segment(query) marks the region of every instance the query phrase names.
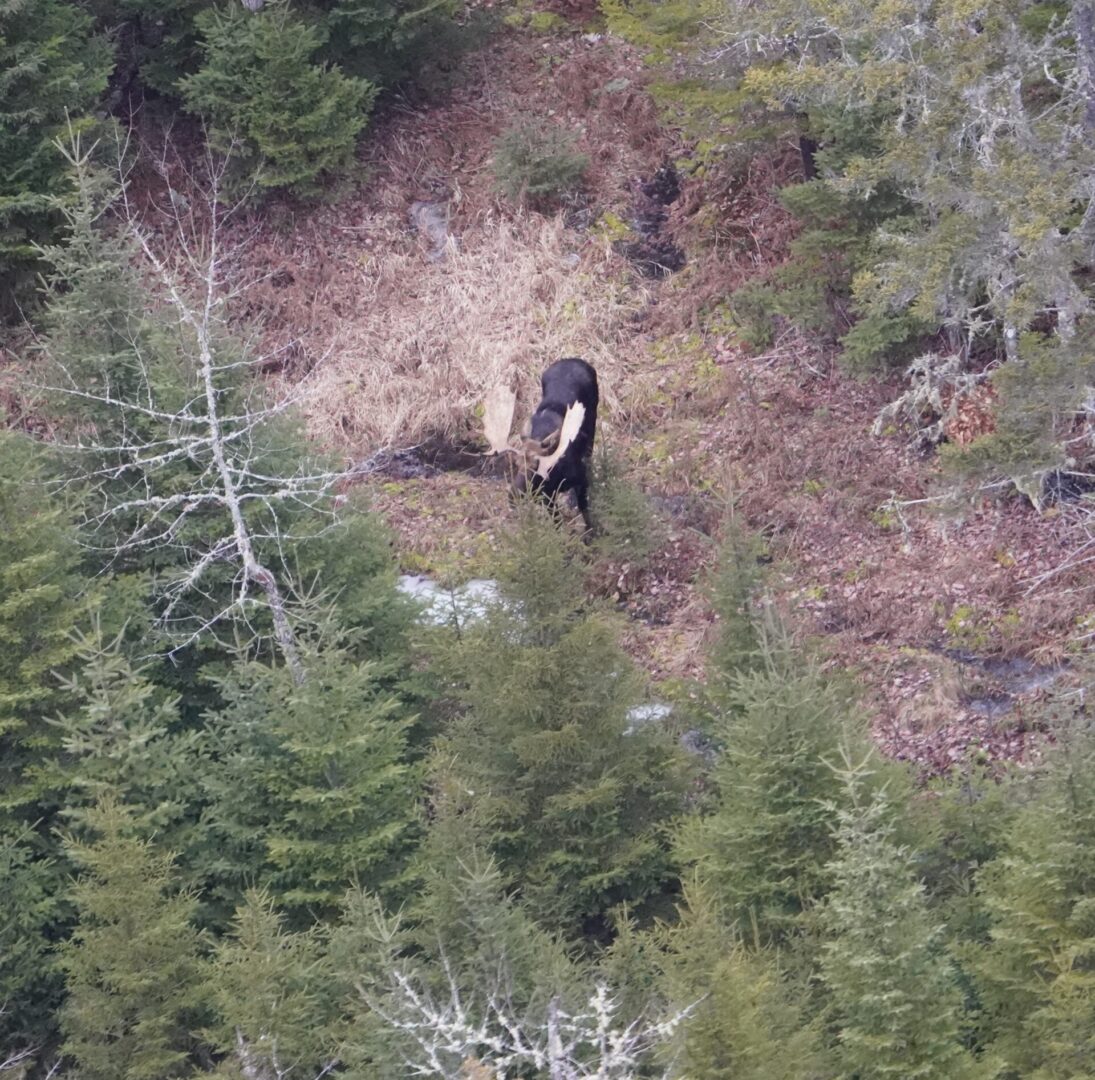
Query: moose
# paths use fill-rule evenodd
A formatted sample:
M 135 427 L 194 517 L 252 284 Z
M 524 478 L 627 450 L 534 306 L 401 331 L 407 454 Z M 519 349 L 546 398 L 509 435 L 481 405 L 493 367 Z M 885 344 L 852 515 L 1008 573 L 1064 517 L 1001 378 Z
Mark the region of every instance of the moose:
M 486 403 L 486 429 L 494 453 L 513 453 L 518 461 L 512 485 L 515 493 L 533 492 L 556 510 L 559 495 L 572 490 L 587 531 L 593 529 L 589 509 L 589 468 L 594 442 L 599 395 L 596 371 L 590 364 L 580 358 L 563 358 L 548 366 L 541 378 L 541 400 L 523 430 L 517 447 L 507 445 L 515 398 L 506 387 L 496 388 Z

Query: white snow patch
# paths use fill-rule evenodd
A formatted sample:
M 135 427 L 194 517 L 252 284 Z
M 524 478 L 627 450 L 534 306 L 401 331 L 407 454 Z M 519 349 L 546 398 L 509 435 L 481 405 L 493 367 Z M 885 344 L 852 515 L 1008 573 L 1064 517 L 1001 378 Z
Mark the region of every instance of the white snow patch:
M 625 734 L 633 734 L 642 727 L 652 723 L 666 719 L 672 714 L 672 706 L 662 703 L 649 703 L 635 706 L 628 710 L 627 716 L 628 726 L 625 730 Z
M 423 604 L 421 620 L 439 626 L 454 623 L 459 627 L 485 617 L 491 607 L 502 603 L 497 582 L 489 579 L 474 579 L 454 589 L 443 588 L 429 578 L 418 575 L 401 575 L 397 584 L 399 590 Z

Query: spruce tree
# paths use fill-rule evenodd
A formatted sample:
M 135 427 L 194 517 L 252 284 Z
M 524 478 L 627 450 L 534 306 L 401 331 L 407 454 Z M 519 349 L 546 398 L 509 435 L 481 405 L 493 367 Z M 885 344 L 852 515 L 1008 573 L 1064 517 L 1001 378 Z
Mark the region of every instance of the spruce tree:
M 0 895 L 5 899 L 0 914 L 0 1045 L 5 1053 L 44 1048 L 55 1042 L 56 1034 L 54 1013 L 60 1001 L 62 983 L 52 951 L 58 924 L 62 921 L 61 876 L 55 862 L 43 849 L 42 839 L 29 829 L 0 828 Z
M 40 265 L 39 244 L 48 243 L 63 223 L 54 200 L 71 194 L 64 158 L 54 142 L 72 129 L 86 129 L 92 124 L 91 113 L 106 85 L 113 63 L 107 39 L 92 35 L 92 19 L 79 5 L 61 0 L 8 0 L 0 9 L 0 317 L 15 315 L 15 303 L 33 298 L 28 287 Z
M 665 731 L 652 725 L 632 724 L 628 711 L 642 699 L 636 670 L 617 644 L 613 628 L 603 617 L 581 610 L 583 587 L 581 562 L 558 528 L 544 515 L 525 515 L 499 573 L 504 599 L 481 624 L 459 631 L 445 651 L 443 670 L 449 676 L 459 710 L 436 742 L 432 763 L 436 815 L 469 816 L 479 828 L 482 841 L 498 860 L 508 886 L 517 890 L 531 913 L 551 927 L 573 929 L 622 902 L 638 903 L 666 887 L 672 871 L 663 828 L 681 807 L 681 759 Z
M 950 948 L 963 956 L 968 946 L 985 942 L 991 923 L 977 879 L 984 867 L 1003 853 L 1023 789 L 1019 767 L 1007 772 L 998 761 L 987 765 L 962 765 L 929 783 L 930 796 L 910 801 L 906 823 L 911 829 L 910 840 L 917 853 L 917 867 L 933 910 L 946 927 Z
M 77 647 L 72 634 L 86 616 L 75 531 L 65 504 L 52 497 L 46 485 L 49 477 L 41 452 L 24 436 L 0 430 L 0 822 L 13 815 L 33 821 L 49 810 L 41 803 L 41 768 L 57 747 L 57 737 L 47 721 L 65 698 L 59 676 L 73 665 Z
M 276 653 L 301 677 L 294 627 L 302 605 L 297 602 L 298 552 L 312 540 L 331 530 L 338 517 L 333 487 L 341 474 L 309 454 L 289 401 L 261 403 L 250 379 L 262 362 L 238 343 L 227 320 L 232 255 L 223 246 L 223 211 L 210 191 L 208 244 L 177 218 L 178 260 L 165 257 L 120 190 L 120 180 L 101 173 L 78 143 L 68 152 L 80 199 L 68 211 L 70 238 L 49 253 L 57 269 L 51 280 L 50 330 L 43 347 L 49 406 L 60 429 L 71 484 L 91 489 L 84 501 L 83 538 L 101 568 L 136 578 L 150 596 L 137 610 L 128 636 L 147 636 L 143 651 L 172 652 L 176 667 L 163 673 L 168 680 L 180 669 L 189 680 L 186 707 L 193 719 L 198 695 L 194 668 L 209 660 L 219 631 L 232 646 L 246 640 L 257 654 Z M 369 555 L 375 563 L 381 541 L 374 532 Z M 384 592 L 390 602 L 394 582 Z
M 390 1022 L 408 1006 L 402 987 L 413 984 L 437 1003 L 452 999 L 454 992 L 465 1001 L 469 1017 L 483 1018 L 492 999 L 506 1004 L 518 1017 L 542 1013 L 554 997 L 572 998 L 588 969 L 572 959 L 567 944 L 538 925 L 517 899 L 507 893 L 499 867 L 475 840 L 467 821 L 438 820 L 421 862 L 421 887 L 412 905 L 398 916 L 387 915 L 375 896 L 355 888 L 345 899 L 340 920 L 331 933 L 329 953 L 337 984 L 344 988 L 346 1012 L 343 1060 L 350 1077 L 396 1080 L 407 1075 L 408 1064 L 418 1049 L 413 1039 Z M 453 1066 L 458 1073 L 462 1056 L 457 1055 Z
M 247 887 L 264 887 L 277 904 L 300 920 L 333 915 L 347 889 L 355 884 L 383 894 L 394 887 L 416 840 L 419 770 L 408 760 L 407 733 L 413 718 L 400 700 L 382 685 L 383 667 L 352 657 L 352 639 L 320 641 L 304 655 L 305 681 L 298 684 L 287 669 L 242 659 L 218 687 L 225 706 L 206 718 L 213 760 L 201 781 L 209 802 L 207 817 L 217 854 L 209 866 L 219 898 L 234 907 Z
M 149 89 L 162 99 L 170 100 L 178 98 L 178 80 L 195 69 L 199 59 L 194 21 L 197 14 L 206 7 L 202 0 L 96 0 L 92 8 L 98 29 L 109 34 L 115 47 L 116 69 L 113 92 L 107 100 L 113 108 L 128 90 Z
M 440 823 L 446 847 L 439 844 L 430 860 L 424 891 L 411 919 L 386 919 L 375 902 L 362 893 L 350 896 L 342 924 L 331 939 L 331 957 L 351 983 L 357 1003 L 348 1012 L 344 1062 L 349 1076 L 387 1080 L 417 1074 L 453 1077 L 596 1076 L 614 1080 L 643 1076 L 684 1016 L 664 1008 L 649 987 L 620 987 L 612 979 L 621 966 L 596 964 L 538 924 L 519 900 L 508 893 L 498 866 L 478 847 L 465 824 Z
M 837 1031 L 836 1055 L 842 1076 L 871 1080 L 886 1078 L 948 1080 L 984 1075 L 960 1041 L 964 1020 L 964 1003 L 954 964 L 943 946 L 944 931 L 930 912 L 923 887 L 914 874 L 914 855 L 895 839 L 894 808 L 883 790 L 868 791 L 865 765 L 857 763 L 844 772 L 845 796 L 842 807 L 835 808 L 837 850 L 828 870 L 833 885 L 819 913 L 818 924 L 823 935 L 820 976 L 829 993 L 828 1018 Z
M 61 946 L 60 963 L 66 975 L 67 998 L 61 1014 L 65 1054 L 75 1060 L 81 1080 L 165 1080 L 189 1074 L 188 1056 L 195 1044 L 194 1032 L 206 1014 L 206 973 L 199 936 L 191 924 L 196 900 L 174 888 L 173 856 L 156 851 L 150 842 L 133 836 L 131 815 L 124 805 L 108 795 L 88 814 L 88 825 L 97 835 L 90 841 L 68 838 L 65 850 L 81 871 L 68 894 L 79 919 L 70 939 Z
M 57 742 L 56 755 L 42 770 L 42 778 L 71 828 L 80 833 L 99 812 L 95 809 L 101 798 L 113 794 L 124 800 L 132 833 L 174 849 L 189 883 L 200 870 L 202 792 L 200 779 L 207 769 L 207 753 L 200 733 L 187 727 L 181 718 L 179 696 L 155 683 L 152 666 L 136 667 L 121 649 L 119 639 L 105 644 L 96 636 L 78 641 L 83 667 L 65 683 L 70 705 L 50 723 Z
M 757 618 L 756 606 L 761 583 L 758 563 L 763 546 L 758 537 L 751 535 L 731 519 L 724 522 L 722 543 L 709 591 L 709 599 L 717 620 L 717 628 L 708 654 L 706 668 L 706 689 L 708 695 L 717 695 L 732 687 L 737 676 L 759 667 L 763 653 L 764 632 Z
M 226 1058 L 228 1075 L 239 1077 L 275 1077 L 286 1080 L 311 1080 L 331 1068 L 337 1053 L 337 997 L 324 942 L 315 928 L 297 933 L 289 932 L 268 895 L 250 891 L 236 912 L 228 935 L 218 944 L 209 973 L 212 1001 L 217 1014 L 215 1041 Z
M 719 905 L 725 919 L 747 938 L 764 945 L 779 943 L 798 931 L 802 913 L 826 893 L 832 884 L 829 863 L 834 851 L 834 808 L 842 804 L 842 786 L 831 765 L 841 745 L 850 742 L 867 753 L 870 745 L 864 720 L 847 687 L 822 672 L 816 662 L 794 650 L 780 626 L 767 615 L 756 623 L 759 639 L 759 661 L 754 668 L 721 670 L 716 661 L 708 679 L 719 689 L 709 697 L 707 727 L 721 750 L 710 775 L 711 799 L 706 812 L 685 820 L 678 834 L 677 849 L 680 860 L 692 868 L 706 895 Z
M 675 1074 L 693 1080 L 793 1080 L 831 1075 L 829 1059 L 821 1040 L 821 1025 L 806 1014 L 807 995 L 796 995 L 799 985 L 780 969 L 776 951 L 753 950 L 726 926 L 717 904 L 704 894 L 704 888 L 694 880 L 687 885 L 679 923 L 663 930 L 662 991 L 677 1008 L 692 1006 L 692 1013 L 682 1026 L 676 1045 Z
M 324 180 L 350 166 L 357 137 L 366 124 L 376 91 L 370 83 L 312 61 L 326 37 L 322 24 L 301 20 L 280 0 L 274 0 L 256 14 L 237 8 L 204 11 L 197 19 L 204 59 L 201 69 L 179 82 L 187 111 L 202 115 L 208 123 L 210 145 L 230 159 L 236 180 L 244 191 L 251 184 L 259 192 L 283 188 L 302 194 L 316 194 Z
M 1090 1074 L 1095 1045 L 1095 796 L 1095 739 L 1085 718 L 1078 717 L 1073 728 L 1058 730 L 1058 743 L 1041 772 L 1027 781 L 1030 789 L 1013 820 L 1002 852 L 979 874 L 980 897 L 990 919 L 989 941 L 971 954 L 982 1008 L 983 1037 L 1006 1064 L 1004 1075 L 1036 1077 L 1040 1080 L 1072 1080 Z

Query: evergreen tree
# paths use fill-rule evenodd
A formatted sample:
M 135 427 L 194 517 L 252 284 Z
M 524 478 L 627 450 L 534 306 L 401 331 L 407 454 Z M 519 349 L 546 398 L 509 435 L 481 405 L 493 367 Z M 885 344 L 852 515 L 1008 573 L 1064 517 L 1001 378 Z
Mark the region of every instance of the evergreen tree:
M 676 1075 L 695 1080 L 795 1080 L 831 1075 L 817 1022 L 808 1020 L 803 1006 L 808 999 L 796 983 L 787 979 L 777 964 L 777 953 L 751 950 L 724 923 L 718 905 L 705 896 L 702 886 L 693 881 L 685 890 L 686 903 L 679 924 L 664 930 L 663 987 L 666 995 L 678 1008 L 692 1006 L 693 1012 L 682 1027 L 677 1046 Z
M 187 1060 L 206 1002 L 205 965 L 201 958 L 200 938 L 190 924 L 195 908 L 194 897 L 173 890 L 172 856 L 158 853 L 149 842 L 132 836 L 131 815 L 123 805 L 107 795 L 88 816 L 88 825 L 98 834 L 91 842 L 68 838 L 65 850 L 82 871 L 69 893 L 79 920 L 70 940 L 61 947 L 61 965 L 66 975 L 67 998 L 61 1016 L 65 1039 L 62 1051 L 76 1062 L 81 1080 L 164 1080 L 189 1073 Z
M 400 700 L 382 686 L 378 665 L 349 656 L 346 642 L 330 641 L 317 644 L 305 657 L 306 680 L 298 685 L 288 670 L 242 660 L 219 686 L 225 707 L 206 719 L 214 759 L 201 782 L 209 800 L 208 819 L 217 853 L 210 867 L 220 897 L 234 905 L 248 886 L 264 887 L 277 904 L 301 919 L 334 914 L 346 890 L 354 883 L 384 894 L 393 887 L 414 844 L 417 831 L 418 770 L 408 761 L 407 734 L 412 718 Z
M 370 82 L 312 62 L 326 35 L 321 25 L 305 22 L 291 13 L 286 3 L 275 1 L 256 14 L 238 8 L 205 11 L 195 20 L 202 36 L 203 66 L 179 83 L 187 110 L 205 117 L 212 147 L 230 158 L 239 186 L 253 185 L 260 192 L 284 187 L 302 194 L 315 194 L 325 179 L 346 169 L 351 163 L 357 137 L 366 124 L 376 91 Z
M 298 551 L 336 522 L 333 487 L 340 474 L 309 458 L 289 401 L 259 404 L 249 377 L 262 361 L 242 349 L 227 326 L 228 255 L 221 245 L 222 213 L 211 190 L 207 242 L 192 235 L 184 221 L 176 220 L 183 257 L 165 260 L 111 178 L 102 176 L 77 142 L 69 155 L 80 199 L 69 211 L 71 239 L 50 252 L 56 268 L 44 367 L 51 373 L 50 400 L 66 443 L 65 460 L 73 482 L 90 488 L 83 522 L 86 541 L 103 566 L 118 575 L 137 575 L 149 594 L 129 636 L 148 635 L 145 650 L 171 651 L 190 677 L 191 697 L 196 697 L 194 669 L 209 658 L 218 629 L 235 645 L 243 638 L 260 655 L 273 650 L 301 677 L 295 634 Z
M 81 0 L 82 6 L 94 14 L 97 28 L 110 35 L 114 48 L 116 64 L 108 105 L 114 108 L 128 90 L 151 89 L 159 97 L 170 100 L 178 97 L 178 79 L 195 70 L 199 61 L 195 16 L 207 6 L 202 0 Z
M 715 664 L 709 679 L 719 689 L 710 697 L 708 726 L 721 750 L 710 777 L 711 795 L 709 812 L 686 819 L 679 832 L 676 850 L 683 863 L 692 867 L 706 895 L 720 906 L 724 918 L 748 939 L 766 945 L 780 942 L 799 928 L 801 914 L 830 889 L 835 807 L 842 804 L 842 786 L 831 765 L 841 745 L 849 742 L 868 753 L 867 728 L 846 687 L 822 674 L 816 663 L 794 651 L 778 625 L 766 617 L 756 624 L 760 637 L 758 666 L 721 672 Z
M 136 668 L 120 649 L 119 639 L 105 645 L 91 637 L 80 644 L 83 668 L 65 684 L 71 705 L 50 723 L 59 744 L 55 758 L 42 771 L 42 778 L 73 829 L 81 832 L 90 818 L 96 818 L 99 800 L 113 794 L 125 802 L 131 832 L 169 847 L 181 857 L 183 873 L 189 878 L 199 873 L 197 848 L 201 846 L 201 778 L 209 765 L 201 734 L 187 727 L 181 720 L 178 697 L 151 679 L 152 668 Z
M 173 335 L 164 319 L 155 317 L 147 285 L 140 275 L 138 247 L 133 236 L 113 220 L 120 188 L 116 176 L 94 164 L 84 142 L 77 137 L 64 151 L 76 194 L 62 209 L 66 227 L 65 239 L 43 250 L 52 270 L 46 281 L 47 308 L 39 377 L 46 386 L 45 406 L 57 426 L 62 449 L 59 465 L 74 485 L 91 489 L 82 506 L 85 515 L 86 567 L 92 574 L 108 567 L 115 574 L 155 572 L 170 563 L 177 546 L 142 544 L 124 556 L 116 548 L 128 531 L 143 524 L 135 512 L 117 520 L 104 510 L 129 500 L 142 480 L 161 496 L 183 487 L 193 472 L 185 455 L 171 454 L 153 475 L 133 468 L 133 447 L 143 442 L 164 448 L 162 418 L 185 407 L 195 388 L 188 376 L 179 333 Z M 143 408 L 150 399 L 160 408 Z
M 667 886 L 671 866 L 663 835 L 664 827 L 681 806 L 681 762 L 667 734 L 651 725 L 632 725 L 628 712 L 641 698 L 636 670 L 617 645 L 612 627 L 598 616 L 581 612 L 582 576 L 577 554 L 547 517 L 527 515 L 515 537 L 513 551 L 499 572 L 505 599 L 480 625 L 458 632 L 450 643 L 443 665 L 461 709 L 437 741 L 432 760 L 436 815 L 469 816 L 479 828 L 481 840 L 497 858 L 507 884 L 518 890 L 530 912 L 551 927 L 576 929 L 582 919 L 595 919 L 620 902 L 638 903 Z
M 917 872 L 924 884 L 928 900 L 939 921 L 946 927 L 948 944 L 957 955 L 964 955 L 970 944 L 984 944 L 991 923 L 977 879 L 984 867 L 1002 854 L 1018 807 L 1018 796 L 1022 789 L 1020 770 L 1005 771 L 999 761 L 989 765 L 963 765 L 929 783 L 930 796 L 909 801 L 906 825 L 910 828 L 910 841 L 917 853 Z
M 82 584 L 78 571 L 79 554 L 74 529 L 64 505 L 48 495 L 42 455 L 28 438 L 0 430 L 0 822 L 12 814 L 34 821 L 46 810 L 37 803 L 42 793 L 37 775 L 43 763 L 56 749 L 57 738 L 46 720 L 65 698 L 58 676 L 72 665 L 77 647 L 71 635 L 87 613 L 80 599 Z
M 55 929 L 60 919 L 60 876 L 54 862 L 43 853 L 41 839 L 28 829 L 17 831 L 0 828 L 0 895 L 5 899 L 0 915 L 0 1041 L 1 1053 L 42 1048 L 54 1042 L 56 1035 L 53 1014 L 60 1000 L 61 982 L 52 952 Z
M 444 60 L 438 49 L 451 55 L 459 54 L 461 42 L 457 29 L 460 12 L 453 0 L 396 0 L 382 4 L 374 0 L 311 0 L 311 5 L 329 32 L 323 53 L 345 72 L 362 76 L 377 86 L 391 87 L 421 74 L 422 64 Z
M 748 533 L 732 520 L 724 522 L 722 544 L 711 583 L 709 599 L 717 620 L 717 628 L 707 657 L 706 676 L 709 693 L 720 694 L 733 686 L 735 678 L 747 671 L 756 669 L 762 660 L 764 635 L 756 616 L 755 606 L 761 581 L 757 563 L 763 548 L 758 538 Z
M 344 921 L 332 939 L 331 952 L 338 967 L 350 974 L 357 1002 L 348 1015 L 345 1060 L 349 1076 L 389 1080 L 415 1073 L 448 1077 L 593 1076 L 622 1080 L 646 1074 L 646 1065 L 678 1027 L 684 1014 L 665 1012 L 650 992 L 613 984 L 608 969 L 572 952 L 564 941 L 542 929 L 518 900 L 507 894 L 498 866 L 478 849 L 465 826 L 444 821 L 440 826 L 451 847 L 437 846 L 414 922 L 385 918 L 374 901 L 362 894 L 350 896 Z
M 1041 774 L 1031 778 L 1029 796 L 1016 815 L 1002 851 L 979 875 L 981 897 L 991 920 L 989 941 L 973 954 L 977 988 L 982 1002 L 984 1037 L 1005 1063 L 1004 1075 L 1052 1080 L 1074 1080 L 1090 1074 L 1095 1042 L 1095 737 L 1082 716 L 1074 729 L 1058 731 L 1058 742 Z
M 92 123 L 90 115 L 104 89 L 112 66 L 111 51 L 105 39 L 92 35 L 90 18 L 78 5 L 62 0 L 8 0 L 0 9 L 0 256 L 0 316 L 14 315 L 14 301 L 27 299 L 22 293 L 39 264 L 38 244 L 47 243 L 62 223 L 53 199 L 69 195 L 69 184 L 64 159 L 54 142 L 69 129 L 86 129 Z
M 491 999 L 505 1002 L 519 1017 L 543 1011 L 554 996 L 574 993 L 585 969 L 570 958 L 566 945 L 534 922 L 518 901 L 506 893 L 498 866 L 478 847 L 466 823 L 442 820 L 426 849 L 430 856 L 422 872 L 422 887 L 410 911 L 395 917 L 387 915 L 376 897 L 356 888 L 345 897 L 341 918 L 330 939 L 329 953 L 337 984 L 345 988 L 346 1014 L 342 1059 L 351 1078 L 396 1080 L 407 1075 L 408 1062 L 419 1049 L 409 1031 L 399 1029 L 390 1022 L 406 1005 L 404 989 L 413 984 L 434 1001 L 451 1000 L 453 993 L 464 996 L 472 1017 L 482 1017 Z M 458 1054 L 454 1065 L 458 1073 L 462 1057 Z
M 209 977 L 217 1018 L 217 1042 L 228 1063 L 221 1071 L 239 1078 L 276 1077 L 280 1080 L 313 1080 L 335 1061 L 337 998 L 332 994 L 333 978 L 324 943 L 315 929 L 297 933 L 288 932 L 268 895 L 250 891 L 237 911 L 229 934 L 217 947 Z
M 846 793 L 843 806 L 835 811 L 837 851 L 829 869 L 833 886 L 820 911 L 818 922 L 824 936 L 821 954 L 821 978 L 829 992 L 829 1013 L 838 1035 L 837 1055 L 841 1075 L 866 1080 L 889 1077 L 953 1080 L 982 1074 L 960 1041 L 964 1004 L 953 963 L 943 948 L 943 931 L 930 914 L 923 887 L 914 876 L 912 854 L 895 840 L 894 809 L 883 790 L 866 791 L 866 766 L 849 766 L 843 777 Z
M 378 514 L 371 510 L 364 499 L 350 499 L 341 518 L 321 529 L 301 529 L 301 540 L 287 539 L 303 591 L 312 596 L 315 604 L 327 603 L 332 621 L 347 632 L 345 647 L 353 658 L 372 662 L 378 684 L 399 694 L 406 701 L 424 706 L 432 694 L 427 674 L 415 669 L 410 637 L 417 612 L 414 602 L 397 588 L 398 567 L 391 530 Z

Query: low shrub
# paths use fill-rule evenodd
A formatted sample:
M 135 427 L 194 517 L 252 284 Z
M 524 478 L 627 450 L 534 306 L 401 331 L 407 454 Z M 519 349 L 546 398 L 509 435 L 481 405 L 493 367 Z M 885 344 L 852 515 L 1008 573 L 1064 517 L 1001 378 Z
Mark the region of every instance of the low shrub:
M 592 471 L 592 510 L 597 534 L 594 545 L 597 552 L 610 558 L 625 559 L 635 566 L 644 565 L 665 539 L 664 524 L 641 489 L 624 476 L 618 459 L 603 447 L 597 452 Z
M 580 188 L 589 160 L 586 155 L 575 150 L 576 135 L 558 128 L 527 121 L 510 128 L 499 137 L 494 146 L 493 170 L 498 188 L 508 197 L 517 201 L 554 199 Z

